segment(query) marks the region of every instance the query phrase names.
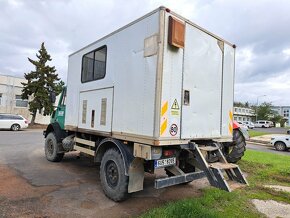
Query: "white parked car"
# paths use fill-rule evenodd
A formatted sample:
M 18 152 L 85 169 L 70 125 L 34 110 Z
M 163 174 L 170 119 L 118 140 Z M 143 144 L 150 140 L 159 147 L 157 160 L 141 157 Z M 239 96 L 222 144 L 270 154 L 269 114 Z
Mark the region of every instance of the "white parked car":
M 272 138 L 271 139 L 270 144 L 274 146 L 276 150 L 281 151 L 285 151 L 289 149 L 290 149 L 290 136 L 288 135 L 278 135 L 280 136 L 276 136 Z
M 257 128 L 269 128 L 270 127 L 269 122 L 270 121 L 263 120 L 259 120 L 255 122 L 254 126 Z
M 13 131 L 17 131 L 21 129 L 29 127 L 28 126 L 28 120 L 21 116 L 22 115 L 6 114 L 0 114 L 0 129 L 11 129 Z
M 239 126 L 245 129 L 246 130 L 248 130 L 247 124 L 246 126 L 243 122 L 239 121 L 238 120 L 238 124 L 241 125 Z
M 267 121 L 267 123 L 268 123 L 270 128 L 273 127 L 275 127 L 274 123 L 271 121 Z
M 253 122 L 247 121 L 245 121 L 242 123 L 250 129 L 253 129 L 255 127 Z

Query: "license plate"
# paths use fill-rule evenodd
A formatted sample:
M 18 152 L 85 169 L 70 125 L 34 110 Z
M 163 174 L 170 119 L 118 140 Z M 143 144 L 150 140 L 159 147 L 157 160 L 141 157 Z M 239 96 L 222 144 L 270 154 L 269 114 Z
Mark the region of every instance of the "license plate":
M 175 165 L 176 163 L 176 158 L 174 157 L 170 158 L 157 160 L 154 161 L 154 167 L 157 168 L 164 167 L 172 165 Z

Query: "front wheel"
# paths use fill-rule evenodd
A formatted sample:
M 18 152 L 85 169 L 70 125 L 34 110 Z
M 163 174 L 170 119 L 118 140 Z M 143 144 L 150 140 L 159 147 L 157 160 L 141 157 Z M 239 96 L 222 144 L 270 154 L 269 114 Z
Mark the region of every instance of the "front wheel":
M 45 142 L 45 151 L 46 159 L 52 162 L 59 162 L 63 159 L 64 153 L 59 153 L 59 150 L 60 144 L 58 143 L 57 142 L 55 135 L 53 132 L 50 132 L 47 136 Z
M 234 129 L 233 134 L 233 142 L 231 143 L 223 143 L 224 148 L 223 149 L 224 154 L 228 162 L 232 163 L 236 163 L 237 162 L 243 157 L 244 153 L 246 150 L 246 142 L 244 137 L 241 131 L 237 129 Z
M 100 174 L 101 184 L 104 192 L 107 197 L 117 202 L 125 200 L 129 195 L 128 192 L 128 183 L 129 181 L 128 176 L 125 175 L 125 167 L 123 159 L 121 154 L 117 149 L 113 148 L 111 148 L 106 151 L 102 159 L 100 169 Z

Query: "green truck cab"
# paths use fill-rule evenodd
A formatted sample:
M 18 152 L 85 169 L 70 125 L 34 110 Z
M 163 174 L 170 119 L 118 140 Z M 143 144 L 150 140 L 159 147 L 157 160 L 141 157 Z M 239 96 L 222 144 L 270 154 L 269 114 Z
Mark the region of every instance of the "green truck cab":
M 52 161 L 57 162 L 61 161 L 64 155 L 65 151 L 64 147 L 66 144 L 62 141 L 68 136 L 68 132 L 64 129 L 65 118 L 66 100 L 66 91 L 67 91 L 66 87 L 64 87 L 60 96 L 58 104 L 51 116 L 50 122 L 43 134 L 45 138 L 45 154 L 48 160 Z M 55 93 L 50 93 L 50 98 L 52 103 L 55 103 Z
M 56 108 L 53 112 L 51 116 L 50 123 L 50 124 L 57 123 L 58 123 L 62 130 L 63 129 L 64 129 L 65 116 L 65 112 L 66 104 L 65 106 L 66 100 L 66 87 L 64 87 L 60 96 L 60 98 L 58 104 Z

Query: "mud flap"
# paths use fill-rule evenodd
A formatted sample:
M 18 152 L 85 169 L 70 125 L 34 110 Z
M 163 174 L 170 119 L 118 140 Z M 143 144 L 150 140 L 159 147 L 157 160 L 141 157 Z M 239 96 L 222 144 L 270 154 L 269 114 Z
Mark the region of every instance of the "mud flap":
M 144 170 L 143 159 L 139 158 L 136 157 L 131 163 L 129 167 L 129 171 L 128 172 L 129 176 L 128 193 L 136 192 L 139 191 L 143 190 L 144 174 Z

